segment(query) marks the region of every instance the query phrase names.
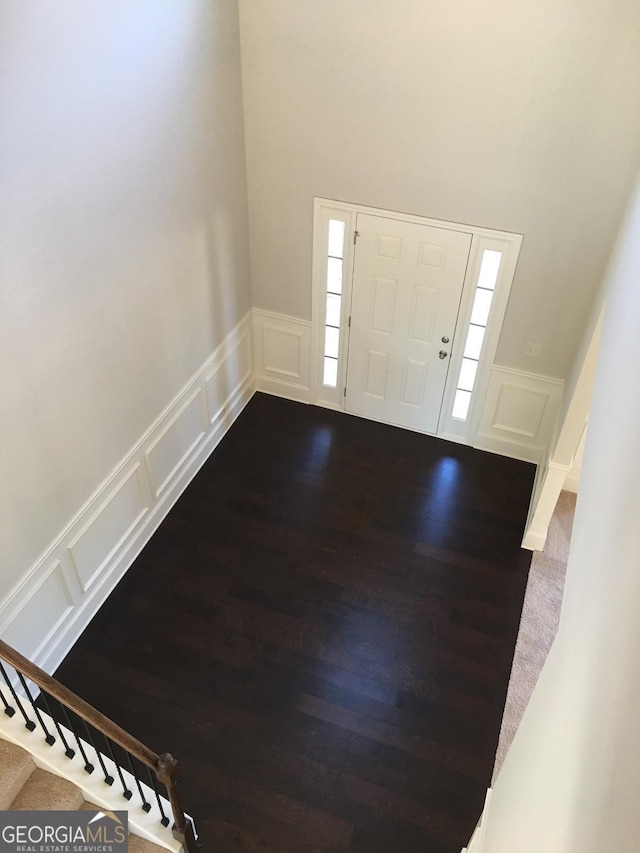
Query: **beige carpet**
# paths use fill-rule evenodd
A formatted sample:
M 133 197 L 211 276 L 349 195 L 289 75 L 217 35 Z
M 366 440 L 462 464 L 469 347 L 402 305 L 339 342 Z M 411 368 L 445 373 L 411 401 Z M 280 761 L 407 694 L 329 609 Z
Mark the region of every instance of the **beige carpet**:
M 562 491 L 550 525 L 544 552 L 534 552 L 531 565 L 502 724 L 493 775 L 494 782 L 503 763 L 557 631 L 560 613 L 576 497 L 574 493 Z
M 19 746 L 0 737 L 0 811 L 14 810 L 25 811 L 54 810 L 59 811 L 76 810 L 100 811 L 101 807 L 85 801 L 82 792 L 72 783 L 64 779 L 36 766 L 30 754 Z M 157 845 L 139 836 L 130 834 L 128 849 L 129 853 L 166 853 L 165 848 Z M 40 849 L 40 845 L 24 845 L 24 849 Z M 128 801 L 124 800 L 118 808 L 125 810 Z M 49 850 L 65 848 L 52 845 L 45 848 Z M 83 849 L 80 845 L 74 849 Z

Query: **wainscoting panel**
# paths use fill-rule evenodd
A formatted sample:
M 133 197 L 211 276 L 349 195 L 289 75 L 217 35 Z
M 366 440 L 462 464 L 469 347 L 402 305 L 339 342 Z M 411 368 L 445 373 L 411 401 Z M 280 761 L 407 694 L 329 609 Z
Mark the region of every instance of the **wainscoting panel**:
M 244 318 L 185 385 L 73 518 L 41 557 L 0 604 L 0 636 L 50 673 L 55 669 L 147 542 L 183 491 L 235 420 L 254 393 L 251 340 L 251 314 Z
M 209 425 L 213 424 L 223 413 L 228 402 L 236 392 L 251 376 L 253 371 L 251 341 L 251 330 L 247 324 L 235 342 L 231 344 L 229 352 L 226 357 L 215 362 L 214 366 L 206 376 L 204 381 L 206 393 L 208 420 Z
M 191 452 L 204 437 L 206 428 L 202 407 L 203 403 L 203 389 L 199 388 L 184 401 L 172 419 L 164 428 L 145 453 L 145 457 L 150 485 L 155 498 L 159 497 L 170 482 L 174 474 Z
M 106 501 L 99 506 L 93 515 L 71 540 L 67 549 L 82 591 L 86 592 L 117 549 L 124 542 L 148 509 L 144 499 L 140 480 L 141 474 L 141 467 L 138 463 L 109 495 Z
M 493 365 L 484 402 L 479 419 L 471 428 L 468 439 L 461 441 L 480 449 L 531 462 L 538 463 L 549 446 L 556 423 L 564 385 L 563 380 L 508 368 L 498 365 Z M 257 390 L 297 401 L 308 402 L 312 400 L 310 367 L 311 324 L 304 320 L 253 308 L 253 332 L 254 356 Z M 440 437 L 455 441 L 462 440 L 457 436 L 443 433 Z
M 558 414 L 563 388 L 562 380 L 493 365 L 487 393 L 473 446 L 531 462 L 539 462 L 550 443 Z
M 9 644 L 18 649 L 29 658 L 33 659 L 73 609 L 74 603 L 60 562 L 56 561 L 45 569 L 38 583 L 33 585 L 23 603 L 23 607 L 13 609 L 13 613 L 2 628 L 2 639 Z M 34 631 L 34 626 L 41 628 L 41 633 Z
M 256 382 L 256 388 L 274 395 L 304 402 L 310 402 L 310 364 L 311 324 L 307 321 L 258 309 L 253 309 L 253 324 Z

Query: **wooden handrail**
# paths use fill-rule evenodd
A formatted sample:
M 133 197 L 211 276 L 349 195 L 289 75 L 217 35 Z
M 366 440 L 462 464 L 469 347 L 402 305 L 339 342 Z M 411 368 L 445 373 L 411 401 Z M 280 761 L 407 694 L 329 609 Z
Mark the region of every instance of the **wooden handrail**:
M 169 753 L 157 754 L 151 750 L 121 727 L 74 693 L 6 643 L 0 639 L 0 657 L 17 671 L 43 690 L 141 763 L 153 771 L 157 779 L 166 787 L 174 818 L 174 829 L 183 836 L 188 850 L 193 851 L 197 850 L 192 821 L 187 819 L 181 806 L 176 787 L 179 768 L 178 763 Z
M 6 643 L 0 639 L 0 657 L 66 707 L 70 709 L 95 728 L 146 766 L 156 771 L 159 756 L 99 711 L 65 687 Z

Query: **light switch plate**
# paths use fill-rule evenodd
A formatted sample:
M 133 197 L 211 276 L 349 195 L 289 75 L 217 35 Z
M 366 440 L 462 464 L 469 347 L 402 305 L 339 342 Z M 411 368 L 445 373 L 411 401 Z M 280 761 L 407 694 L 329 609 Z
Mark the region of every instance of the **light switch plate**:
M 542 353 L 543 348 L 542 345 L 531 343 L 525 343 L 524 352 L 525 356 L 533 358 L 540 358 Z

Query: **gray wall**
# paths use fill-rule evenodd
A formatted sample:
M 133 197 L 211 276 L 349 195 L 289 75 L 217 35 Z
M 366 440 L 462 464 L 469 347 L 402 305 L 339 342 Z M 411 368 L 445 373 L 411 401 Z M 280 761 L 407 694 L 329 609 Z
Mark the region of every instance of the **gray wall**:
M 0 231 L 2 238 L 0 301 L 0 516 L 2 536 L 0 593 L 11 588 L 250 306 L 245 168 L 237 0 L 5 0 L 0 7 Z
M 535 3 L 515 3 L 510 0 L 321 0 L 240 0 L 254 300 L 258 307 L 309 319 L 311 314 L 311 257 L 312 197 L 316 195 L 525 234 L 524 243 L 497 356 L 500 364 L 564 378 L 571 367 L 628 195 L 640 147 L 640 112 L 636 106 L 640 76 L 640 19 L 636 0 L 541 0 Z M 542 359 L 525 358 L 522 348 L 527 341 L 544 345 Z
M 640 497 L 636 475 L 640 467 L 640 395 L 637 384 L 637 331 L 640 326 L 640 195 L 638 191 L 609 273 L 602 339 L 607 344 L 600 348 L 558 633 L 493 790 L 480 853 L 575 853 L 620 853 L 637 848 L 640 823 L 636 794 L 640 788 L 640 730 L 637 724 L 637 709 L 640 702 L 640 681 L 637 676 L 640 657 L 640 577 L 637 554 L 637 534 Z

